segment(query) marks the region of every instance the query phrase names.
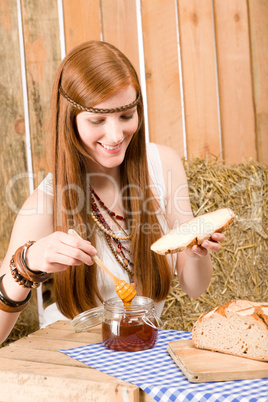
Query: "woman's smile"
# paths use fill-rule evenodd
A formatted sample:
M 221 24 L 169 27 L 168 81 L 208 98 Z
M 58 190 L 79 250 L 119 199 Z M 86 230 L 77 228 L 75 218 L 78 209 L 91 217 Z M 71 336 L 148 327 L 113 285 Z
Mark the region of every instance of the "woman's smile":
M 119 149 L 121 146 L 123 142 L 122 140 L 121 142 L 116 145 L 109 145 L 99 142 L 100 145 L 105 149 L 109 151 L 116 151 L 118 150 L 119 152 Z

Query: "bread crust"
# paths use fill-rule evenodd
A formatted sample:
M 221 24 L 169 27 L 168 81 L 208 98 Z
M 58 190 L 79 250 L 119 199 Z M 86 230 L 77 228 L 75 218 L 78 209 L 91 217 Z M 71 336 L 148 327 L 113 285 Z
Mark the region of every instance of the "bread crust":
M 268 361 L 268 302 L 259 303 L 246 300 L 237 299 L 232 301 L 229 301 L 211 311 L 200 316 L 194 325 L 192 332 L 192 338 L 194 345 L 198 348 L 211 350 L 246 358 L 263 361 Z
M 176 253 L 183 251 L 192 247 L 195 245 L 201 245 L 204 240 L 210 240 L 213 233 L 222 233 L 228 229 L 233 221 L 235 217 L 235 215 L 231 209 L 227 208 L 223 208 L 216 211 L 199 216 L 185 223 L 188 224 L 195 223 L 199 219 L 206 219 L 207 216 L 213 219 L 213 213 L 215 217 L 217 213 L 225 212 L 228 217 L 225 222 L 225 223 L 216 228 L 208 233 L 200 233 L 196 236 L 193 236 L 191 240 L 186 243 L 188 244 L 179 244 L 179 240 L 177 245 L 173 247 L 167 247 L 165 248 L 161 247 L 161 242 L 162 244 L 164 240 L 168 242 L 170 237 L 176 236 L 175 232 L 184 226 L 186 224 L 181 225 L 175 229 L 172 230 L 163 236 L 151 245 L 151 250 L 159 254 L 164 255 Z

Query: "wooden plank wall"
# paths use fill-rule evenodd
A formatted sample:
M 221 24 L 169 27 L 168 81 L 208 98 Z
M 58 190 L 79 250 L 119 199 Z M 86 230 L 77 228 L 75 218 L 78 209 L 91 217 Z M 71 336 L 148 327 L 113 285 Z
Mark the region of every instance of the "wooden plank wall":
M 104 40 L 116 45 L 128 56 L 138 71 L 143 87 L 143 92 L 146 103 L 147 138 L 151 141 L 166 144 L 176 149 L 182 157 L 190 160 L 195 157 L 208 158 L 218 157 L 228 164 L 239 163 L 250 157 L 259 162 L 268 164 L 268 0 L 262 0 L 34 0 L 0 0 L 0 40 L 1 58 L 0 93 L 1 105 L 0 160 L 1 176 L 0 181 L 1 191 L 0 236 L 1 244 L 0 259 L 5 253 L 12 226 L 17 212 L 25 199 L 41 180 L 47 170 L 44 145 L 46 140 L 51 87 L 54 73 L 63 55 L 76 45 L 87 40 Z

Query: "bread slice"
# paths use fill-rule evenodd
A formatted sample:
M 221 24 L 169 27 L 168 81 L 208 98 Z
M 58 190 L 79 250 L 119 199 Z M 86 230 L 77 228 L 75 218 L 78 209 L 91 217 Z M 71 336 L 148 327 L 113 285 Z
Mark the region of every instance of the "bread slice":
M 192 332 L 192 338 L 194 345 L 198 348 L 207 349 L 211 350 L 262 361 L 268 361 L 268 302 L 260 303 L 243 300 L 233 300 L 221 305 L 210 312 L 201 315 L 194 325 Z
M 191 247 L 197 244 L 201 244 L 205 240 L 211 238 L 211 235 L 216 232 L 220 233 L 225 231 L 230 225 L 236 216 L 230 208 L 224 208 L 197 217 L 175 228 L 151 245 L 151 250 L 162 255 L 179 252 Z

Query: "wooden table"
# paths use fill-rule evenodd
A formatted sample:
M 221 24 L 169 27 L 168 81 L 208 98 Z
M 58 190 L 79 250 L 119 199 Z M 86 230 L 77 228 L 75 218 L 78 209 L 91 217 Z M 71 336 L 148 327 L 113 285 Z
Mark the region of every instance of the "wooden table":
M 87 332 L 75 333 L 68 321 L 59 321 L 5 347 L 0 350 L 0 402 L 29 402 L 33 401 L 44 402 L 90 401 L 135 402 L 153 402 L 152 398 L 135 385 L 123 381 L 94 369 L 62 353 L 58 350 L 82 346 L 101 341 L 101 333 L 100 326 L 95 327 Z

